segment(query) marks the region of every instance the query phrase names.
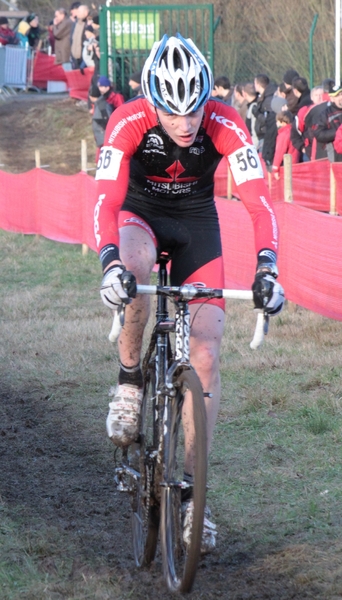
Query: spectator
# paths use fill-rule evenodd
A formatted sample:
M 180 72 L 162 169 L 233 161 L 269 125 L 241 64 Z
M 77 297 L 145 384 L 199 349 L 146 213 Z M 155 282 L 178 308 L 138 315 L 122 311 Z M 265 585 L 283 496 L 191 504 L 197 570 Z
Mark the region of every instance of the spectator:
M 77 1 L 75 2 L 73 2 L 70 7 L 70 18 L 73 23 L 75 23 L 77 20 L 77 13 L 78 9 L 81 5 L 81 3 Z
M 326 145 L 327 155 L 331 162 L 342 162 L 342 154 L 336 151 L 333 144 L 334 142 L 336 133 L 342 123 L 342 83 L 336 86 L 329 92 L 330 101 L 317 118 L 317 125 L 314 134 L 318 142 Z
M 255 131 L 255 127 L 256 117 L 254 116 L 252 111 L 254 106 L 256 106 L 257 102 L 257 93 L 254 86 L 255 83 L 249 82 L 243 85 L 242 94 L 247 104 L 246 121 L 246 125 L 250 133 L 252 138 L 253 143 L 257 148 L 258 142 L 258 138 Z
M 29 48 L 29 42 L 28 37 L 27 35 L 30 28 L 30 25 L 25 21 L 20 21 L 18 25 L 16 35 L 19 41 L 20 42 L 18 42 L 20 46 L 25 48 Z
M 90 85 L 88 93 L 88 105 L 89 111 L 92 115 L 94 108 L 94 104 L 99 97 L 100 93 L 98 86 L 98 82 L 100 69 L 100 53 L 99 42 L 95 39 L 92 44 L 92 58 L 94 62 L 94 72 L 92 76 Z
M 284 74 L 283 79 L 283 83 L 285 87 L 285 91 L 287 104 L 287 108 L 292 112 L 295 107 L 298 103 L 298 99 L 293 92 L 292 87 L 292 82 L 295 77 L 299 77 L 299 73 L 294 69 L 290 68 Z
M 243 94 L 243 85 L 241 84 L 235 84 L 234 89 L 232 97 L 232 105 L 237 111 L 240 115 L 244 121 L 246 121 L 247 107 L 247 102 L 244 97 Z
M 215 79 L 212 94 L 213 97 L 217 97 L 228 105 L 232 105 L 232 99 L 233 89 L 232 91 L 229 78 L 225 76 L 220 76 Z
M 322 101 L 323 95 L 323 87 L 319 86 L 311 90 L 311 99 L 315 98 L 316 102 L 308 106 L 303 106 L 298 112 L 293 121 L 291 131 L 291 143 L 297 148 L 300 153 L 300 162 L 306 162 L 310 160 L 314 160 L 320 158 L 326 158 L 327 156 L 325 145 L 318 143 L 314 135 L 317 124 L 317 120 L 318 116 L 328 103 Z
M 280 176 L 279 172 L 280 168 L 283 164 L 284 154 L 291 154 L 293 163 L 298 163 L 300 154 L 298 150 L 293 145 L 290 138 L 291 134 L 291 125 L 293 120 L 293 116 L 289 110 L 279 112 L 276 116 L 276 123 L 278 130 L 278 134 L 276 140 L 276 145 L 272 169 L 274 175 L 277 180 Z
M 53 23 L 53 33 L 55 41 L 55 64 L 62 64 L 66 69 L 70 68 L 70 62 L 71 40 L 70 38 L 72 26 L 72 22 L 70 18 L 68 18 L 67 12 L 64 8 L 60 8 L 55 11 Z
M 93 27 L 95 32 L 96 36 L 98 36 L 100 27 L 99 22 L 99 16 L 97 13 L 93 15 L 92 24 Z
M 316 86 L 311 89 L 310 96 L 312 101 L 314 105 L 321 104 L 323 101 L 323 86 Z
M 329 102 L 330 100 L 329 94 L 330 92 L 333 88 L 335 84 L 335 80 L 330 78 L 326 78 L 322 81 L 323 93 L 323 101 L 325 102 Z
M 26 19 L 27 23 L 30 25 L 30 29 L 27 34 L 28 40 L 29 40 L 29 44 L 32 50 L 39 50 L 41 45 L 40 36 L 41 38 L 41 29 L 39 25 L 39 17 L 35 13 L 31 13 Z
M 300 109 L 304 106 L 308 106 L 313 104 L 311 97 L 310 90 L 306 79 L 302 77 L 295 77 L 292 82 L 292 90 L 294 94 L 298 101 L 291 111 L 293 115 L 296 115 Z
M 276 84 L 272 84 L 266 74 L 260 74 L 255 77 L 254 84 L 256 90 L 258 94 L 257 103 L 251 110 L 256 118 L 255 129 L 258 139 L 258 150 L 264 161 L 268 170 L 272 170 L 272 165 L 274 156 L 277 134 L 276 115 L 271 106 L 272 99 L 277 88 Z
M 137 96 L 141 94 L 142 93 L 141 82 L 141 75 L 142 71 L 141 70 L 132 74 L 129 80 L 128 84 L 130 87 L 132 91 L 132 96 Z
M 82 62 L 83 43 L 86 39 L 85 34 L 85 30 L 87 19 L 89 13 L 89 9 L 87 5 L 80 5 L 77 9 L 77 19 L 73 27 L 71 35 L 71 62 L 73 70 L 79 69 Z
M 276 114 L 283 111 L 288 110 L 287 107 L 286 98 L 283 97 L 278 95 L 276 91 L 271 101 L 271 108 L 275 114 Z
M 100 76 L 98 82 L 99 95 L 94 104 L 94 109 L 92 119 L 92 126 L 97 148 L 96 163 L 98 158 L 100 150 L 104 142 L 104 137 L 106 126 L 110 116 L 116 108 L 124 103 L 124 97 L 120 94 L 115 92 L 109 79 L 105 76 Z
M 14 45 L 18 44 L 19 41 L 17 37 L 15 32 L 9 27 L 8 23 L 8 19 L 5 17 L 0 17 L 0 42 L 3 46 L 9 44 Z
M 80 67 L 81 72 L 85 67 L 94 67 L 95 63 L 93 57 L 93 45 L 96 40 L 94 30 L 91 24 L 85 27 L 84 34 L 86 39 L 83 43 L 82 60 Z

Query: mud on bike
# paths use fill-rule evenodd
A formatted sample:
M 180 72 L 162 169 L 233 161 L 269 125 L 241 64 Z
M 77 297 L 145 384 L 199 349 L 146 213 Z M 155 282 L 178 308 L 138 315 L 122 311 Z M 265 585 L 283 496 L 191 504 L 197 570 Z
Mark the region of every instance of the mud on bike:
M 170 257 L 161 255 L 158 261 L 159 265 L 157 285 L 137 285 L 135 293 L 157 295 L 155 323 L 142 366 L 144 385 L 139 434 L 135 442 L 127 447 L 115 450 L 115 482 L 118 489 L 130 493 L 133 546 L 135 562 L 138 567 L 149 566 L 155 558 L 159 535 L 161 548 L 164 577 L 170 591 L 190 592 L 193 584 L 200 556 L 207 483 L 207 458 L 206 415 L 203 390 L 199 379 L 190 362 L 190 315 L 187 302 L 195 298 L 221 298 L 252 299 L 252 292 L 203 288 L 198 288 L 191 285 L 175 286 L 168 285 L 167 263 Z M 186 393 L 191 391 L 194 425 L 194 471 L 192 481 L 184 476 L 184 435 L 182 421 L 182 409 Z M 193 500 L 194 508 L 190 543 L 185 545 L 183 539 L 182 516 L 182 503 L 189 498 Z M 268 315 L 260 311 L 251 348 L 260 346 L 267 328 Z M 114 318 L 113 328 L 109 336 L 110 341 L 117 339 L 121 327 L 124 323 L 124 304 Z M 169 301 L 174 305 L 174 317 L 170 316 Z M 124 289 L 129 289 L 129 282 L 125 283 L 126 272 L 122 282 Z

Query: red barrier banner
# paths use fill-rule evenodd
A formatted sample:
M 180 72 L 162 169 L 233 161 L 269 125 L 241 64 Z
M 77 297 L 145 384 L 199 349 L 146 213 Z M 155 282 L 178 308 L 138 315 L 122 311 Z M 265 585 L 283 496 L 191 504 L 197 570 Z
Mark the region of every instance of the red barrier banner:
M 342 163 L 331 163 L 331 166 L 333 173 L 335 181 L 335 188 L 336 206 L 336 210 L 337 214 L 342 215 Z
M 293 202 L 312 209 L 320 211 L 329 212 L 330 208 L 330 163 L 327 158 L 315 161 L 301 163 L 292 165 L 292 182 Z M 284 201 L 284 167 L 280 168 L 280 180 L 276 180 L 272 177 L 271 195 L 273 202 Z
M 63 66 L 55 64 L 55 57 L 41 52 L 37 52 L 34 59 L 33 74 L 33 85 L 42 89 L 47 89 L 47 81 L 63 81 L 67 83 L 70 97 L 81 100 L 87 100 L 91 79 L 94 72 L 94 67 L 85 68 L 82 75 L 81 70 L 64 71 Z
M 36 168 L 26 173 L 20 174 L 13 174 L 0 172 L 0 229 L 27 234 L 38 234 L 55 241 L 73 243 L 84 243 L 94 250 L 96 247 L 93 229 L 93 215 L 96 198 L 96 184 L 93 178 L 84 173 L 68 176 L 58 175 Z
M 37 52 L 34 57 L 33 74 L 33 85 L 37 87 L 43 89 L 47 89 L 47 81 L 67 81 L 65 74 L 66 73 L 61 65 L 55 65 L 55 57 L 46 54 L 41 52 Z
M 91 79 L 94 72 L 94 67 L 89 67 L 84 69 L 82 74 L 80 70 L 76 70 L 66 71 L 65 74 L 67 81 L 69 92 L 70 97 L 86 101 L 88 98 L 88 91 L 90 87 Z
M 284 286 L 286 297 L 293 302 L 312 311 L 333 319 L 342 320 L 342 270 L 340 265 L 342 254 L 342 221 L 340 217 L 308 209 L 297 204 L 277 202 L 275 208 L 280 230 L 280 245 L 278 262 L 280 274 L 279 281 Z M 0 229 L 29 234 L 39 234 L 55 241 L 85 244 L 96 250 L 93 227 L 93 217 L 96 200 L 96 181 L 85 173 L 70 176 L 56 175 L 39 168 L 22 174 L 11 174 L 0 171 Z M 249 290 L 254 277 L 256 262 L 253 228 L 249 214 L 241 202 L 215 197 L 220 221 L 225 269 L 225 286 Z M 341 178 L 341 169 L 337 168 L 337 176 Z

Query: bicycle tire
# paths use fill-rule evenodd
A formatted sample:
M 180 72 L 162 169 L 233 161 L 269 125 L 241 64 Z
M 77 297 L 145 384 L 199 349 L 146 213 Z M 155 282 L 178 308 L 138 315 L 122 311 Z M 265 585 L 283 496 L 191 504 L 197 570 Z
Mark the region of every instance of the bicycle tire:
M 176 378 L 175 386 L 180 388 L 176 398 L 172 399 L 166 429 L 170 433 L 164 437 L 164 466 L 167 477 L 161 493 L 161 545 L 164 576 L 168 587 L 170 591 L 190 592 L 195 578 L 200 555 L 206 494 L 207 470 L 207 450 L 206 417 L 205 405 L 201 383 L 194 370 L 185 370 Z M 194 510 L 190 546 L 186 549 L 184 545 L 183 538 L 181 508 L 181 489 L 175 482 L 183 479 L 183 467 L 179 455 L 182 451 L 183 443 L 181 437 L 181 417 L 182 403 L 186 389 L 192 392 L 195 437 L 195 461 L 193 491 Z
M 132 518 L 131 516 L 133 548 L 135 562 L 138 567 L 148 566 L 154 560 L 157 546 L 159 529 L 159 505 L 153 495 L 155 467 L 155 460 L 150 457 L 149 449 L 154 445 L 153 416 L 155 393 L 155 385 L 152 371 L 145 385 L 144 395 L 142 405 L 140 435 L 137 443 L 133 445 L 130 450 L 131 460 L 135 461 L 140 477 L 138 481 L 134 481 L 132 503 Z

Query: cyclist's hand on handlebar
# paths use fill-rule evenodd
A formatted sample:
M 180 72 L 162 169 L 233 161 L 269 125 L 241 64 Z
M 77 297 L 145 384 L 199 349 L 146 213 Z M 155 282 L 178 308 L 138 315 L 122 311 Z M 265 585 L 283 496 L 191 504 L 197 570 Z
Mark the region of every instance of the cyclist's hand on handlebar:
M 265 309 L 270 316 L 274 316 L 280 313 L 283 308 L 285 298 L 284 297 L 284 291 L 281 285 L 276 280 L 275 276 L 277 273 L 271 273 L 269 268 L 262 268 L 257 270 L 252 288 L 255 308 L 261 309 Z
M 129 303 L 131 298 L 135 296 L 136 290 L 136 280 L 134 276 L 131 272 L 127 271 L 124 265 L 114 265 L 104 275 L 101 285 L 100 292 L 102 300 L 107 307 L 116 310 L 120 305 Z

